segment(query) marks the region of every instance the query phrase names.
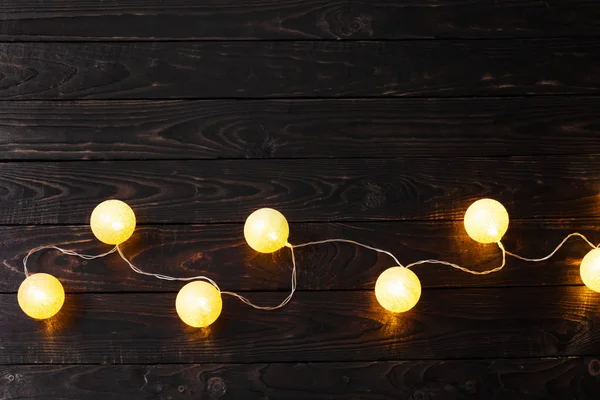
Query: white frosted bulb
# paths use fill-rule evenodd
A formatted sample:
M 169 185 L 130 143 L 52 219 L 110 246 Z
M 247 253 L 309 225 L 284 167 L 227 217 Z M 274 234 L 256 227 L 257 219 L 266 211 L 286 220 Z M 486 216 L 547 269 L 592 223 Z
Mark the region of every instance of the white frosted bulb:
M 590 289 L 597 292 L 600 292 L 600 249 L 594 249 L 587 253 L 581 262 L 580 269 L 580 275 L 584 284 Z
M 499 242 L 508 229 L 509 221 L 509 217 L 507 212 L 503 205 L 497 201 L 492 199 L 480 199 L 472 204 L 467 210 L 464 217 L 464 225 L 468 235 L 475 241 L 485 244 Z
M 55 315 L 62 307 L 65 299 L 65 295 L 63 287 L 59 280 L 53 276 L 45 273 L 37 273 L 29 276 L 23 281 L 18 290 L 18 302 L 23 312 L 32 318 L 37 319 L 46 319 Z
M 101 203 L 93 210 L 90 220 L 90 225 L 93 233 L 97 239 L 107 244 L 116 245 L 120 244 L 129 239 L 135 230 L 136 220 L 133 210 L 124 202 L 117 200 L 108 200 Z
M 253 212 L 247 219 L 244 228 L 244 236 L 249 246 L 256 251 L 263 253 L 271 253 L 280 249 L 286 245 L 289 234 L 289 228 L 287 220 L 279 211 L 269 208 L 263 208 Z
M 375 294 L 378 301 L 382 307 L 389 311 L 397 313 L 408 311 L 416 305 L 421 295 L 421 284 L 416 274 L 409 269 L 400 266 L 389 268 L 381 273 L 376 282 L 375 289 Z
M 182 321 L 191 326 L 197 328 L 209 326 L 219 317 L 222 309 L 222 302 L 221 293 L 214 286 L 207 282 L 201 281 L 194 281 L 187 284 L 181 288 L 176 298 L 176 310 Z

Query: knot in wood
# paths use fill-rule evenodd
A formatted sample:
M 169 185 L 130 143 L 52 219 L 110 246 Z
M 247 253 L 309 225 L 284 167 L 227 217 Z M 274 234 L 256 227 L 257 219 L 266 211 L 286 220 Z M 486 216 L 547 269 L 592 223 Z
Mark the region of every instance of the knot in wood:
M 474 380 L 470 380 L 465 383 L 465 390 L 468 392 L 473 394 L 477 392 L 477 382 Z
M 425 400 L 425 394 L 423 391 L 419 390 L 418 390 L 413 393 L 413 400 Z
M 371 27 L 373 17 L 363 12 L 357 7 L 345 7 L 332 13 L 330 26 L 332 31 L 336 36 L 347 37 L 357 36 L 366 37 L 372 36 L 373 32 Z
M 226 393 L 226 384 L 221 378 L 215 377 L 209 379 L 207 383 L 207 387 L 209 394 L 212 398 L 218 398 L 222 396 Z
M 589 361 L 588 366 L 588 371 L 591 376 L 599 376 L 600 374 L 600 360 L 596 359 L 592 359 L 594 360 Z

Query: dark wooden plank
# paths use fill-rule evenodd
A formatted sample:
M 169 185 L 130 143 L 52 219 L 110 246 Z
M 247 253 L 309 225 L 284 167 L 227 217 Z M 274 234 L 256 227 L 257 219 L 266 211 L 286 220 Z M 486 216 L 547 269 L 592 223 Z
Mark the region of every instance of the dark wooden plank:
M 136 265 L 147 271 L 182 277 L 205 275 L 215 279 L 224 290 L 289 290 L 291 269 L 290 255 L 288 249 L 269 255 L 261 255 L 250 249 L 243 239 L 241 224 L 226 225 L 148 226 L 139 227 L 131 240 L 122 246 L 124 251 Z M 493 269 L 500 263 L 500 253 L 495 245 L 479 245 L 467 238 L 461 222 L 380 223 L 328 224 L 292 224 L 290 241 L 295 244 L 328 238 L 346 238 L 392 251 L 405 264 L 423 259 L 444 259 L 477 270 Z M 582 240 L 574 239 L 549 261 L 533 264 L 510 258 L 507 267 L 499 273 L 481 276 L 466 274 L 445 266 L 423 265 L 414 268 L 424 287 L 540 286 L 571 284 L 581 284 L 579 265 L 582 258 L 590 249 Z M 299 290 L 331 290 L 372 289 L 379 274 L 394 264 L 390 257 L 348 244 L 325 244 L 296 250 Z M 133 273 L 117 255 L 92 261 L 65 256 L 55 250 L 48 250 L 30 257 L 29 270 L 36 272 L 47 272 L 59 278 L 68 292 L 176 291 L 182 286 L 181 282 L 166 282 Z M 0 253 L 4 259 L 0 267 L 0 292 L 15 292 L 24 278 L 21 260 L 30 249 L 45 245 L 54 245 L 89 254 L 100 254 L 109 248 L 96 240 L 86 226 L 0 227 Z M 513 222 L 504 240 L 507 248 L 525 256 L 540 257 L 551 252 L 564 236 L 574 231 L 583 233 L 596 242 L 600 242 L 596 221 L 581 221 Z
M 399 99 L 257 101 L 73 101 L 57 102 L 3 101 L 0 106 L 0 158 L 6 160 L 160 159 L 265 158 L 447 156 L 482 156 L 546 154 L 600 154 L 598 110 L 600 106 L 600 97 L 558 97 L 515 98 Z
M 15 294 L 0 294 L 0 364 L 63 363 L 167 363 L 349 361 L 463 358 L 534 357 L 573 355 L 586 356 L 600 353 L 600 332 L 595 328 L 600 321 L 598 311 L 600 295 L 582 286 L 541 288 L 467 289 L 426 289 L 417 306 L 409 312 L 399 315 L 386 312 L 377 304 L 373 291 L 348 292 L 298 292 L 285 309 L 270 312 L 251 309 L 231 296 L 224 299 L 223 312 L 218 320 L 207 329 L 190 328 L 180 321 L 175 311 L 175 294 L 70 294 L 60 313 L 55 318 L 42 322 L 30 319 L 19 310 Z M 272 304 L 282 300 L 282 293 L 255 293 L 248 294 L 258 304 Z
M 73 162 L 41 163 L 0 163 L 0 224 L 86 224 L 93 208 L 104 199 L 116 197 L 128 202 L 135 210 L 139 223 L 243 222 L 253 210 L 262 207 L 279 208 L 291 222 L 391 220 L 462 220 L 466 209 L 475 199 L 491 196 L 504 203 L 513 219 L 544 218 L 594 217 L 600 214 L 598 198 L 599 176 L 590 172 L 600 170 L 600 162 L 597 156 L 548 156 L 550 157 L 371 159 L 290 160 L 150 161 Z
M 450 0 L 439 1 L 434 4 L 386 0 L 339 2 L 328 0 L 228 0 L 199 1 L 187 0 L 171 1 L 167 4 L 158 0 L 141 1 L 137 0 L 113 0 L 99 5 L 89 2 L 67 0 L 45 4 L 32 0 L 3 1 L 0 7 L 0 40 L 91 40 L 224 39 L 328 39 L 442 37 L 520 37 L 597 35 L 599 31 L 600 9 L 596 2 L 577 0 L 518 1 L 490 2 L 473 2 Z
M 294 363 L 167 365 L 148 366 L 138 365 L 124 365 L 8 366 L 0 368 L 0 377 L 3 396 L 8 399 L 49 399 L 126 400 L 168 398 L 173 400 L 194 398 L 264 400 L 268 398 L 289 400 L 304 399 L 337 399 L 348 398 L 380 400 L 413 400 L 417 399 L 466 400 L 511 399 L 515 400 L 564 399 L 594 400 L 600 397 L 599 360 L 595 358 L 569 358 L 505 360 L 414 361 L 347 363 Z
M 0 43 L 0 98 L 25 99 L 130 98 L 222 98 L 390 96 L 475 96 L 573 93 L 600 94 L 600 39 L 554 39 L 544 40 L 361 42 L 292 42 L 124 43 Z

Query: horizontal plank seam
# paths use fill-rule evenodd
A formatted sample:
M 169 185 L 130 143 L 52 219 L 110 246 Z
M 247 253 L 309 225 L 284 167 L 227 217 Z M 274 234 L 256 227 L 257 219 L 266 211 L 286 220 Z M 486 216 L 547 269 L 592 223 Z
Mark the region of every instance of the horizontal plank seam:
M 395 358 L 387 358 L 372 360 L 364 360 L 348 359 L 332 361 L 317 360 L 311 361 L 301 360 L 303 361 L 263 361 L 259 360 L 234 362 L 208 362 L 204 363 L 192 362 L 182 362 L 138 363 L 126 362 L 128 363 L 88 363 L 84 362 L 78 363 L 6 363 L 0 362 L 1 366 L 105 366 L 122 366 L 155 365 L 169 365 L 173 366 L 180 365 L 244 365 L 267 364 L 333 364 L 352 363 L 362 365 L 370 363 L 389 362 L 432 362 L 455 361 L 484 361 L 517 360 L 521 359 L 534 360 L 550 360 L 575 359 L 585 357 L 600 357 L 600 354 L 594 353 L 568 354 L 557 356 L 530 356 L 526 355 L 520 356 L 492 358 L 494 357 L 456 357 L 439 359 L 439 358 L 428 359 L 418 358 L 405 358 L 401 359 Z
M 568 92 L 566 93 L 528 93 L 506 94 L 474 95 L 459 95 L 437 96 L 433 97 L 429 95 L 414 94 L 356 96 L 355 97 L 333 96 L 296 96 L 292 97 L 288 96 L 277 96 L 247 97 L 241 96 L 201 97 L 150 97 L 136 98 L 130 97 L 108 98 L 101 97 L 91 98 L 47 98 L 25 97 L 22 95 L 15 95 L 16 98 L 4 98 L 0 97 L 0 102 L 30 102 L 34 101 L 55 102 L 96 101 L 94 102 L 127 101 L 223 101 L 229 100 L 242 101 L 311 100 L 369 100 L 380 99 L 384 100 L 399 99 L 427 99 L 431 100 L 438 99 L 491 99 L 495 98 L 499 99 L 522 98 L 553 98 L 562 97 L 566 98 L 575 97 L 598 97 L 598 93 L 574 92 Z
M 7 34 L 0 34 L 0 44 L 22 44 L 37 43 L 46 44 L 50 43 L 69 44 L 95 43 L 118 44 L 138 43 L 142 44 L 155 42 L 166 43 L 260 43 L 276 42 L 317 43 L 329 42 L 340 43 L 348 42 L 361 43 L 396 42 L 473 41 L 488 41 L 507 42 L 523 40 L 533 41 L 572 40 L 586 39 L 592 41 L 600 38 L 600 34 L 587 34 L 562 35 L 510 36 L 498 37 L 490 36 L 486 37 L 462 36 L 420 36 L 361 38 L 203 38 L 199 37 L 181 38 L 162 38 L 158 37 L 146 38 L 141 36 L 121 37 L 117 39 L 111 39 L 106 36 L 95 37 L 89 36 L 71 36 L 62 40 L 60 35 L 52 36 L 47 35 Z M 10 18 L 7 20 L 19 20 L 19 18 Z M 30 37 L 33 39 L 27 39 L 23 37 Z M 72 39 L 76 37 L 80 39 Z
M 523 289 L 534 288 L 538 289 L 549 288 L 574 287 L 582 287 L 586 285 L 582 284 L 558 284 L 536 285 L 505 285 L 483 286 L 433 286 L 423 287 L 421 291 L 438 291 L 461 290 L 488 290 Z M 179 290 L 159 290 L 155 291 L 65 291 L 66 294 L 73 295 L 130 295 L 163 294 L 177 294 Z M 316 289 L 312 290 L 302 289 L 297 289 L 294 293 L 346 293 L 350 292 L 359 293 L 372 292 L 374 289 Z M 284 293 L 289 293 L 289 288 L 285 289 L 280 289 L 270 290 L 256 289 L 252 290 L 236 289 L 236 293 L 259 294 Z M 0 295 L 12 295 L 17 294 L 17 291 L 1 291 Z
M 190 161 L 246 161 L 250 162 L 265 161 L 277 161 L 296 160 L 300 161 L 319 160 L 398 160 L 406 159 L 415 160 L 421 159 L 423 160 L 452 159 L 497 159 L 527 157 L 561 157 L 584 156 L 597 156 L 598 154 L 594 152 L 589 153 L 580 151 L 569 153 L 536 153 L 510 154 L 494 154 L 486 156 L 482 156 L 442 154 L 433 156 L 429 155 L 420 155 L 382 156 L 381 157 L 371 156 L 366 157 L 358 156 L 306 157 L 280 157 L 258 158 L 233 157 L 213 158 L 151 158 L 109 158 L 109 157 L 93 159 L 63 159 L 59 158 L 27 159 L 14 158 L 0 159 L 0 164 L 19 163 L 51 163 L 98 162 L 125 162 L 148 161 L 177 161 L 181 162 Z
M 354 219 L 350 220 L 344 219 L 318 220 L 297 220 L 288 218 L 288 222 L 292 224 L 349 224 L 358 223 L 362 224 L 373 223 L 449 223 L 463 222 L 463 218 L 449 219 L 370 219 Z M 241 221 L 197 222 L 188 223 L 176 222 L 137 222 L 136 227 L 146 226 L 150 227 L 171 226 L 180 226 L 184 227 L 195 226 L 239 225 L 243 225 L 245 221 Z M 511 218 L 511 222 L 517 222 L 528 223 L 532 222 L 539 223 L 558 223 L 575 222 L 598 221 L 598 218 L 593 215 L 587 216 L 547 218 L 542 219 L 534 218 Z M 26 223 L 0 224 L 0 228 L 5 227 L 35 227 L 39 226 L 50 227 L 78 227 L 89 226 L 88 222 L 80 223 Z
M 42 103 L 46 102 L 49 103 L 61 102 L 66 103 L 89 103 L 120 102 L 124 103 L 139 102 L 145 103 L 160 102 L 167 103 L 190 102 L 204 102 L 209 103 L 214 102 L 218 99 L 212 98 L 143 98 L 137 99 L 131 98 L 99 99 L 84 98 L 78 99 L 51 99 L 43 98 L 35 101 Z M 303 102 L 310 101 L 327 102 L 356 101 L 365 100 L 369 102 L 374 98 L 365 96 L 331 97 L 324 97 L 308 96 L 303 98 L 295 97 L 273 97 L 261 98 L 251 97 L 244 99 L 251 101 L 259 101 L 276 103 L 283 100 L 291 102 Z M 596 93 L 584 93 L 580 94 L 564 93 L 550 94 L 552 93 L 544 93 L 535 95 L 536 99 L 553 99 L 560 96 L 569 97 L 573 97 L 577 96 L 587 98 L 596 98 L 600 99 L 600 95 Z M 417 98 L 428 100 L 444 100 L 463 99 L 467 100 L 476 99 L 480 96 L 452 95 L 450 96 L 428 96 Z M 497 94 L 484 97 L 488 100 L 509 98 L 513 99 L 527 99 L 533 96 L 528 94 L 518 95 L 503 95 Z M 387 102 L 409 102 L 416 97 L 398 96 L 395 97 L 382 97 Z M 15 99 L 4 99 L 0 98 L 0 103 L 7 101 L 13 103 L 29 103 L 33 100 Z M 244 98 L 237 97 L 229 99 L 235 102 L 243 101 Z M 223 98 L 223 101 L 227 101 L 227 98 Z

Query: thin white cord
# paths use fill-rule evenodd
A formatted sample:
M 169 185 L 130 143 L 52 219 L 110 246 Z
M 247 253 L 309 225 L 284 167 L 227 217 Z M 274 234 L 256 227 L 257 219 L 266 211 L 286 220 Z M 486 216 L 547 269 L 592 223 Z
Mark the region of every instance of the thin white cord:
M 506 254 L 508 253 L 505 249 L 502 243 L 500 241 L 496 243 L 500 249 L 502 253 L 502 261 L 501 265 L 492 269 L 483 271 L 475 271 L 458 265 L 450 262 L 440 260 L 430 259 L 417 261 L 407 265 L 406 268 L 410 268 L 414 266 L 427 263 L 432 264 L 440 264 L 448 266 L 462 271 L 468 273 L 475 275 L 485 275 L 497 272 L 504 268 L 506 261 Z
M 86 260 L 90 260 L 105 257 L 113 253 L 118 250 L 117 246 L 116 246 L 108 252 L 96 255 L 81 254 L 74 251 L 69 250 L 65 249 L 55 246 L 42 246 L 30 250 L 23 260 L 23 265 L 25 276 L 29 278 L 29 272 L 27 266 L 28 258 L 33 254 L 42 250 L 49 249 L 53 249 L 59 251 L 64 254 L 71 256 L 75 256 Z
M 582 234 L 577 232 L 575 232 L 566 236 L 551 253 L 544 257 L 540 258 L 527 258 L 513 253 L 506 250 L 506 254 L 518 259 L 531 262 L 537 262 L 544 261 L 552 257 L 571 237 L 579 237 L 583 239 L 589 246 L 595 249 L 597 247 Z
M 352 240 L 340 239 L 328 239 L 326 240 L 310 242 L 294 245 L 295 248 L 298 248 L 312 245 L 329 243 L 336 242 L 348 243 L 363 247 L 377 252 L 385 254 L 391 257 L 395 262 L 399 266 L 404 266 L 400 262 L 391 252 L 381 249 L 366 245 Z
M 279 304 L 275 306 L 260 306 L 253 303 L 245 297 L 236 293 L 227 291 L 221 291 L 219 287 L 215 281 L 205 276 L 181 277 L 174 277 L 166 275 L 146 272 L 140 269 L 127 259 L 118 245 L 113 248 L 108 252 L 96 255 L 83 254 L 55 246 L 43 246 L 32 249 L 28 253 L 23 259 L 23 265 L 25 276 L 29 276 L 27 265 L 28 260 L 31 255 L 42 250 L 49 249 L 54 249 L 66 255 L 79 257 L 86 260 L 90 260 L 105 257 L 115 252 L 117 252 L 133 271 L 139 274 L 169 281 L 187 281 L 202 280 L 207 282 L 214 286 L 222 294 L 229 295 L 237 298 L 246 304 L 256 309 L 263 310 L 275 310 L 283 307 L 290 302 L 297 288 L 297 269 L 294 248 L 299 248 L 313 245 L 331 243 L 337 242 L 353 244 L 365 248 L 390 256 L 398 266 L 403 266 L 398 259 L 391 252 L 351 240 L 343 239 L 328 239 L 324 240 L 304 243 L 293 246 L 287 242 L 286 246 L 291 250 L 292 267 L 291 290 L 288 296 Z M 501 265 L 492 269 L 483 271 L 475 271 L 447 261 L 432 259 L 420 260 L 407 265 L 406 268 L 410 268 L 414 266 L 428 263 L 445 265 L 475 275 L 484 275 L 500 271 L 506 264 L 506 254 L 525 261 L 534 262 L 544 261 L 550 258 L 572 237 L 580 237 L 592 248 L 598 248 L 581 233 L 576 232 L 567 235 L 549 255 L 541 258 L 527 258 L 513 253 L 506 250 L 503 244 L 499 241 L 496 243 L 500 249 L 502 254 L 502 261 Z
M 502 264 L 498 267 L 484 271 L 475 271 L 447 261 L 431 259 L 422 260 L 414 262 L 406 266 L 407 269 L 417 265 L 429 263 L 430 264 L 439 264 L 446 265 L 471 274 L 478 275 L 484 275 L 500 271 L 506 265 L 506 256 L 507 252 L 501 242 L 496 242 L 502 252 Z M 362 243 L 351 240 L 341 239 L 328 239 L 326 240 L 310 242 L 294 245 L 295 248 L 303 247 L 312 245 L 336 242 L 350 243 L 359 246 L 390 256 L 398 266 L 404 266 L 391 252 L 381 249 L 366 245 Z
M 249 300 L 245 297 L 233 292 L 224 291 L 220 293 L 224 294 L 236 297 L 244 303 L 256 309 L 269 311 L 278 309 L 284 306 L 290 302 L 296 290 L 297 284 L 297 278 L 296 261 L 294 252 L 294 248 L 299 246 L 293 246 L 289 243 L 285 246 L 290 248 L 292 261 L 292 271 L 291 290 L 289 294 L 279 305 L 275 306 L 259 306 L 254 304 Z
M 118 246 L 117 247 L 118 253 L 121 257 L 130 267 L 133 271 L 139 274 L 154 277 L 158 279 L 170 281 L 184 281 L 203 280 L 213 285 L 222 294 L 236 297 L 246 304 L 256 309 L 265 310 L 274 310 L 285 306 L 291 299 L 296 289 L 297 284 L 295 255 L 291 244 L 289 246 L 291 250 L 293 267 L 292 274 L 292 288 L 290 294 L 285 298 L 283 302 L 276 306 L 259 306 L 254 304 L 245 297 L 233 292 L 226 291 L 222 291 L 214 280 L 205 276 L 182 277 L 182 278 L 153 273 L 146 272 L 140 269 L 127 259 Z
M 146 272 L 140 269 L 131 262 L 126 257 L 123 253 L 120 247 L 117 244 L 116 248 L 120 256 L 129 266 L 133 271 L 139 274 L 147 276 L 151 276 L 161 280 L 174 281 L 184 281 L 203 280 L 213 285 L 216 289 L 220 291 L 219 287 L 214 280 L 205 276 L 181 277 L 174 277 L 166 275 Z
M 292 286 L 290 294 L 277 306 L 259 306 L 254 304 L 245 297 L 233 292 L 225 291 L 221 291 L 216 282 L 207 276 L 179 277 L 175 277 L 162 274 L 145 272 L 133 264 L 124 254 L 118 245 L 113 248 L 108 252 L 96 255 L 81 254 L 74 251 L 65 249 L 55 246 L 43 246 L 30 250 L 23 260 L 24 273 L 28 278 L 29 272 L 27 265 L 30 256 L 37 252 L 47 249 L 54 249 L 66 255 L 75 256 L 86 260 L 90 260 L 105 257 L 115 252 L 128 264 L 132 271 L 139 274 L 152 277 L 163 280 L 172 281 L 187 281 L 202 280 L 211 284 L 222 294 L 228 295 L 236 297 L 246 304 L 254 308 L 264 310 L 274 310 L 282 307 L 288 304 L 296 290 L 297 284 L 297 272 L 295 254 L 292 246 L 287 244 L 291 251 L 292 261 L 293 266 L 292 273 Z

